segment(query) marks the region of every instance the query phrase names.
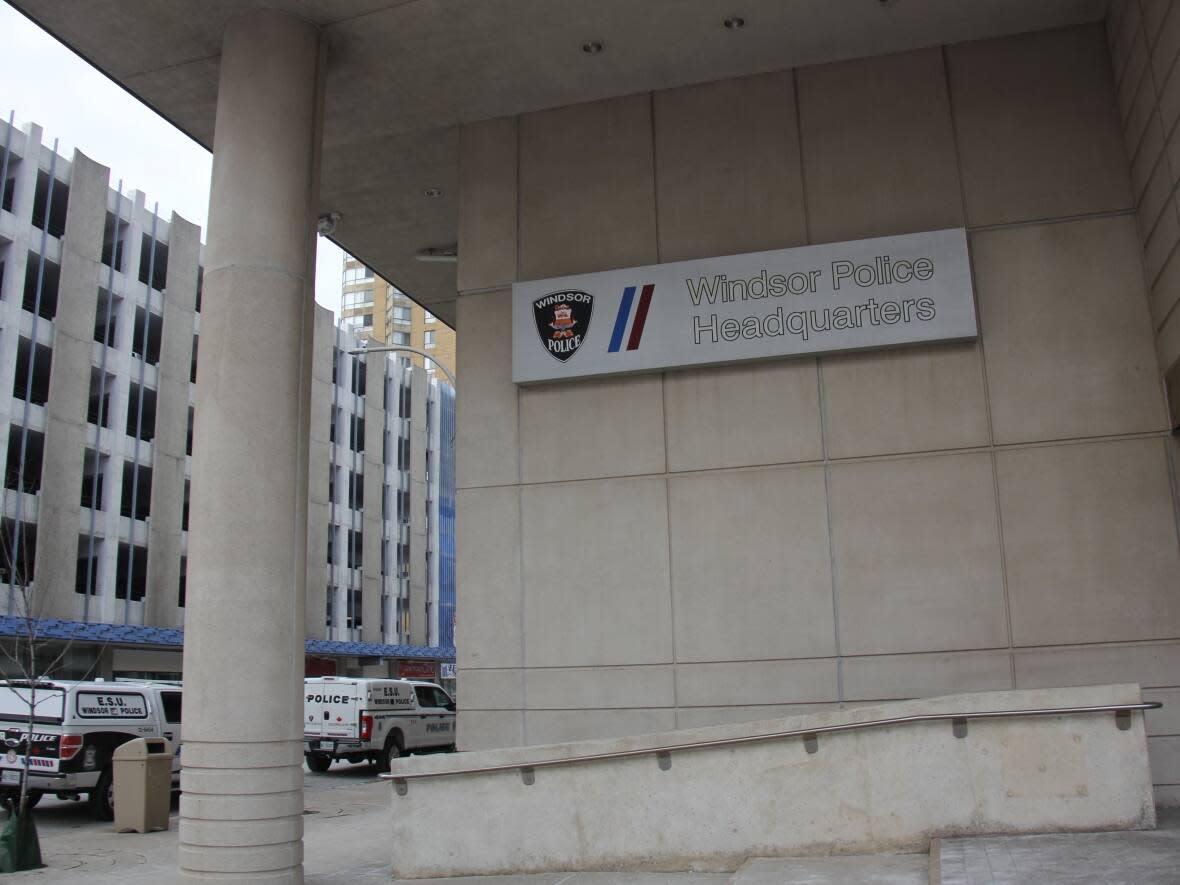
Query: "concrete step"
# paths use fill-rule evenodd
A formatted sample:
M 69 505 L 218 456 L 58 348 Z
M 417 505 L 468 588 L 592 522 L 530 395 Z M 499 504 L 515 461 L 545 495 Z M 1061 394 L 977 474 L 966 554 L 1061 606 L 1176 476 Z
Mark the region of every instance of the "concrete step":
M 932 885 L 1177 885 L 1180 881 L 1180 811 L 1170 810 L 1160 814 L 1160 828 L 1153 831 L 1131 831 L 1102 833 L 1020 836 L 976 837 L 941 840 L 931 851 L 937 858 L 937 876 L 931 876 Z
M 929 856 L 925 854 L 906 854 L 902 855 L 859 855 L 805 858 L 757 858 L 746 861 L 729 880 L 730 885 L 929 885 Z

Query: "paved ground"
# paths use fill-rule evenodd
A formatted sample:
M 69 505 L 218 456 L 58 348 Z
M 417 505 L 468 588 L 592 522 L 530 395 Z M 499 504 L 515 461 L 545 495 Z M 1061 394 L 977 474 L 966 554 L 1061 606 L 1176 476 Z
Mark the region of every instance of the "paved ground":
M 766 858 L 753 859 L 742 866 L 729 881 L 734 885 L 929 885 L 929 856 L 925 854 L 883 855 L 809 858 L 770 859 Z
M 308 885 L 389 883 L 388 830 L 389 784 L 379 781 L 372 765 L 335 765 L 327 775 L 305 774 L 305 872 Z M 46 883 L 146 883 L 169 883 L 175 866 L 177 842 L 175 803 L 171 831 L 146 834 L 115 834 L 111 825 L 95 822 L 89 815 L 85 802 L 68 802 L 46 796 L 37 808 L 37 821 L 46 869 L 10 875 L 6 881 Z
M 1159 811 L 1157 831 L 1085 834 L 996 837 L 942 840 L 940 847 L 941 885 L 1038 885 L 1042 883 L 1068 883 L 1072 885 L 1177 885 L 1180 881 L 1180 808 Z

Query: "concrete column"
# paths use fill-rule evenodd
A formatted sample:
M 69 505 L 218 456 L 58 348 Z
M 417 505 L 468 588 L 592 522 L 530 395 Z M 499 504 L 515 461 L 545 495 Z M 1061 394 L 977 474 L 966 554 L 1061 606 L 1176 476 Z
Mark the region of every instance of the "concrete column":
M 191 371 L 195 302 L 200 254 L 200 229 L 173 213 L 169 227 L 169 252 L 167 284 L 162 311 L 162 337 L 157 377 L 157 402 L 153 458 L 153 480 L 151 494 L 151 517 L 147 562 L 147 585 L 145 623 L 155 626 L 181 626 L 178 602 L 183 514 L 189 379 Z
M 383 541 L 382 499 L 384 483 L 383 447 L 385 422 L 384 399 L 386 353 L 371 353 L 364 356 L 366 367 L 366 394 L 364 408 L 366 439 L 363 461 L 364 465 L 363 553 L 362 626 L 360 641 L 368 643 L 382 643 L 381 614 L 383 579 L 381 572 L 381 548 Z
M 411 377 L 410 443 L 410 555 L 411 559 L 409 577 L 410 641 L 412 645 L 424 646 L 428 644 L 427 608 L 429 589 L 426 568 L 426 505 L 427 439 L 426 428 L 428 385 L 425 369 L 414 367 Z
M 43 617 L 79 618 L 84 598 L 74 592 L 78 548 L 80 497 L 87 437 L 87 409 L 98 278 L 106 210 L 109 170 L 76 151 L 70 183 L 70 196 L 62 247 L 58 305 L 55 319 L 42 474 L 35 573 L 38 596 L 35 613 Z
M 262 11 L 233 20 L 226 29 L 222 51 L 202 318 L 190 518 L 189 583 L 184 661 L 185 740 L 179 851 L 180 879 L 186 882 L 302 883 L 302 681 L 304 652 L 309 420 L 313 356 L 314 215 L 316 211 L 324 61 L 323 42 L 316 28 L 292 17 Z
M 314 349 L 309 460 L 309 490 L 307 568 L 307 638 L 328 639 L 325 617 L 327 588 L 330 575 L 326 558 L 326 542 L 330 521 L 329 484 L 328 479 L 331 462 L 332 366 L 332 352 L 335 334 L 332 311 L 317 306 L 315 316 Z

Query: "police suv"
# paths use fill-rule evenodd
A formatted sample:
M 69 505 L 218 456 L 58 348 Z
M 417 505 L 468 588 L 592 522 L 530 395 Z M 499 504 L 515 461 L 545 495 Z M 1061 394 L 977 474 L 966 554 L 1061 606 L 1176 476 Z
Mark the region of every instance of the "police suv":
M 326 772 L 334 759 L 345 759 L 351 762 L 374 761 L 382 771 L 389 771 L 390 760 L 411 751 L 432 750 L 453 750 L 455 743 L 455 703 L 444 689 L 432 683 L 397 679 L 319 677 L 305 679 L 304 743 L 307 765 L 314 772 Z
M 19 796 L 21 775 L 27 757 L 29 772 L 29 802 L 33 804 L 46 792 L 65 799 L 88 795 L 90 810 L 100 821 L 113 819 L 111 758 L 116 747 L 134 738 L 165 737 L 173 744 L 173 784 L 178 782 L 181 739 L 181 689 L 177 684 L 159 683 L 50 680 L 37 683 L 34 692 L 27 681 L 0 681 L 0 796 Z M 30 702 L 36 703 L 32 735 L 28 735 Z

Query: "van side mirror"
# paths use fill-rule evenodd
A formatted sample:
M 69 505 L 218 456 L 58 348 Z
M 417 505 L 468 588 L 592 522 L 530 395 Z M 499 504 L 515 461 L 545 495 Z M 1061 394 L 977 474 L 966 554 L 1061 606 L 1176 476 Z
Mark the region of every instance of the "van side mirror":
M 456 704 L 454 700 L 447 703 L 446 708 L 448 711 L 454 712 L 456 709 Z

